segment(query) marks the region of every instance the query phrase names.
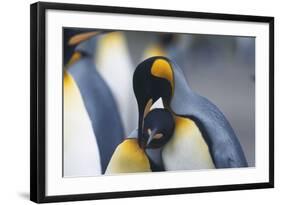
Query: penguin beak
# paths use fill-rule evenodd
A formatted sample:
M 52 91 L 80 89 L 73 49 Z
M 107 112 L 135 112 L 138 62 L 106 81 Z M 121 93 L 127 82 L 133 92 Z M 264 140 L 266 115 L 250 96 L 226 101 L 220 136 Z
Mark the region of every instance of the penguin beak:
M 89 32 L 88 32 L 77 34 L 70 38 L 68 42 L 68 45 L 72 45 L 70 46 L 76 45 L 82 42 L 87 40 L 92 37 L 99 34 L 101 32 L 97 31 L 91 31 Z
M 155 131 L 153 130 L 149 135 L 149 137 L 146 144 L 146 147 L 148 147 L 150 143 L 153 139 L 153 138 L 156 133 L 156 129 Z
M 153 131 L 149 132 L 149 137 L 146 143 L 146 148 L 148 148 L 150 144 L 153 139 L 155 134 L 156 134 L 157 130 L 151 130 Z
M 146 142 L 143 137 L 143 123 L 144 119 L 150 110 L 151 106 L 152 108 L 153 100 L 150 98 L 147 102 L 143 109 L 139 109 L 141 110 L 139 114 L 139 121 L 138 134 L 138 138 L 139 146 L 143 149 L 145 149 L 147 143 Z

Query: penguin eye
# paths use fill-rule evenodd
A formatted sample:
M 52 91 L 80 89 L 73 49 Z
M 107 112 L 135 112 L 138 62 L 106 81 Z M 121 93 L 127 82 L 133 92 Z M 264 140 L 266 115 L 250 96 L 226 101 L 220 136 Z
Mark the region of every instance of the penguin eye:
M 159 139 L 163 137 L 163 134 L 162 133 L 158 133 L 154 135 L 153 138 L 154 139 Z

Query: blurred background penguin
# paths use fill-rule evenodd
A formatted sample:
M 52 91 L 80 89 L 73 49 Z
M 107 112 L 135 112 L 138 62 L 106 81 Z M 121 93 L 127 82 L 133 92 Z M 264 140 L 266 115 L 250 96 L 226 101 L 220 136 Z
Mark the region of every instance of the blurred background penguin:
M 109 87 L 102 77 L 97 71 L 93 58 L 96 54 L 95 52 L 96 42 L 96 36 L 101 34 L 99 32 L 89 31 L 90 32 L 79 33 L 70 38 L 68 42 L 70 46 L 74 45 L 73 54 L 65 67 L 64 76 L 64 166 L 64 176 L 86 176 L 99 175 L 104 173 L 112 154 L 118 144 L 122 142 L 124 134 L 123 126 L 116 102 Z

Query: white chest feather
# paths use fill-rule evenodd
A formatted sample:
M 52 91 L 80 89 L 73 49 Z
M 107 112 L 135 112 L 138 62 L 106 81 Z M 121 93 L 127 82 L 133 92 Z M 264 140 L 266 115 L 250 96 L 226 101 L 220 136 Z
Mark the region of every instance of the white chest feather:
M 164 148 L 162 154 L 164 165 L 166 170 L 189 170 L 204 169 L 208 169 L 215 168 L 206 143 L 202 136 L 200 131 L 196 125 L 193 121 L 187 118 L 175 117 L 176 127 L 173 135 L 171 139 Z
M 84 106 L 83 101 L 78 88 L 74 80 L 69 74 L 65 73 L 64 80 L 64 124 L 63 128 L 64 136 L 64 156 L 64 177 L 68 177 L 91 176 L 100 175 L 101 173 L 99 150 L 94 132 L 93 131 L 90 119 L 86 110 Z

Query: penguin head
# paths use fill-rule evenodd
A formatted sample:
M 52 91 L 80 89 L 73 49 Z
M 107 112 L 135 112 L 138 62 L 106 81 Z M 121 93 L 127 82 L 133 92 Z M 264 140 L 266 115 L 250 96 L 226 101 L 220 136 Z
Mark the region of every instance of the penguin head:
M 138 105 L 139 113 L 138 135 L 139 143 L 141 147 L 145 146 L 144 138 L 142 137 L 143 133 L 143 129 L 144 119 L 149 111 L 154 102 L 156 102 L 161 97 L 166 108 L 169 103 L 173 94 L 174 84 L 174 78 L 173 73 L 172 64 L 168 58 L 161 56 L 156 56 L 147 59 L 140 63 L 137 67 L 134 73 L 133 80 L 133 86 Z
M 154 109 L 148 113 L 144 120 L 144 127 L 143 131 L 142 140 L 145 144 L 144 148 L 153 148 L 151 149 L 159 148 L 165 145 L 170 139 L 174 131 L 175 124 L 174 121 L 172 114 L 166 109 Z
M 65 52 L 67 56 L 67 53 L 69 51 L 67 59 L 65 59 L 65 63 L 66 67 L 69 67 L 79 60 L 84 57 L 93 57 L 95 49 L 97 42 L 97 36 L 107 33 L 111 31 L 101 31 L 90 29 L 85 29 L 81 30 L 81 29 L 76 30 L 71 29 L 71 30 L 65 33 L 66 38 L 64 39 L 65 43 L 64 53 Z

